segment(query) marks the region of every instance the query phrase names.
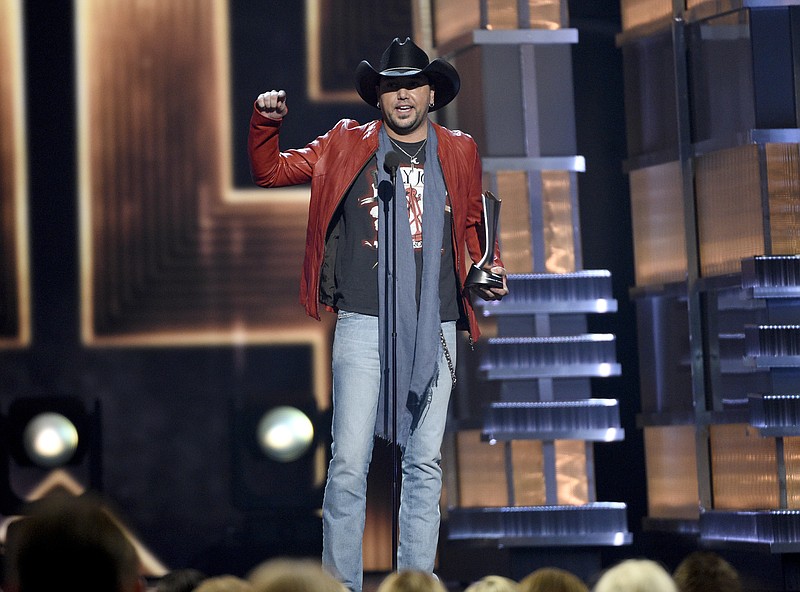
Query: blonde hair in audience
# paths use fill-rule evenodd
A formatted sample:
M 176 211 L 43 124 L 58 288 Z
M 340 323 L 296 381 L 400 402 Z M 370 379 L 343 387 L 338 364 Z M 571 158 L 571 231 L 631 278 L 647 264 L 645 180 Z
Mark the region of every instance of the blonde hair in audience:
M 248 581 L 232 575 L 221 575 L 207 578 L 194 588 L 193 592 L 253 592 L 254 588 Z
M 519 586 L 519 592 L 588 592 L 588 587 L 583 581 L 571 572 L 561 569 L 553 567 L 544 567 L 533 572 L 521 580 Z
M 600 578 L 593 589 L 593 592 L 678 592 L 677 587 L 669 573 L 659 564 L 654 561 L 645 559 L 630 559 L 621 562 L 607 570 Z
M 347 588 L 322 568 L 321 564 L 317 561 L 306 559 L 276 558 L 268 560 L 254 568 L 247 578 L 253 588 L 254 592 L 345 592 Z
M 497 575 L 488 575 L 469 585 L 464 592 L 518 592 L 518 583 L 511 579 Z
M 377 592 L 447 592 L 445 588 L 437 578 L 430 573 L 413 570 L 403 570 L 405 571 L 394 572 L 385 577 L 378 587 Z

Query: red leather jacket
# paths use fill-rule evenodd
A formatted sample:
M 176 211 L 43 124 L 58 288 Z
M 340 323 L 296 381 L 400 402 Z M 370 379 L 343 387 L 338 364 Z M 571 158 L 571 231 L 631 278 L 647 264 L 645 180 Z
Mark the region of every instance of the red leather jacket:
M 333 310 L 325 288 L 327 279 L 332 281 L 332 267 L 325 262 L 326 242 L 332 221 L 341 201 L 360 172 L 378 149 L 378 135 L 382 122 L 377 120 L 361 125 L 352 120 L 342 120 L 332 129 L 303 148 L 280 152 L 278 139 L 281 122 L 264 116 L 254 109 L 251 119 L 248 143 L 249 158 L 254 182 L 263 188 L 311 183 L 311 189 L 305 253 L 300 286 L 300 300 L 308 315 L 319 320 L 319 302 L 328 310 Z M 471 259 L 476 262 L 482 258 L 481 239 L 484 235 L 482 215 L 482 167 L 476 144 L 469 135 L 434 124 L 438 142 L 438 153 L 451 208 L 452 222 L 452 239 L 462 305 L 466 318 L 459 321 L 459 328 L 468 330 L 475 341 L 480 334 L 469 292 L 463 289 L 467 271 L 463 246 L 467 247 Z M 499 250 L 495 247 L 494 264 L 501 265 Z

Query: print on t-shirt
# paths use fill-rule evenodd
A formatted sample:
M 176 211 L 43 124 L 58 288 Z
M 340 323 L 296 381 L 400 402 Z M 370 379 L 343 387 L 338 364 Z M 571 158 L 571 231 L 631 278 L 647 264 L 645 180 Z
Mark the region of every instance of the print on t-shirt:
M 378 226 L 379 204 L 377 188 L 378 188 L 377 171 L 375 168 L 370 174 L 371 180 L 370 186 L 372 191 L 371 195 L 366 196 L 359 198 L 358 202 L 360 206 L 369 208 L 369 214 L 373 221 L 373 227 L 374 233 L 370 240 L 364 239 L 362 242 L 362 246 L 370 248 L 374 250 L 378 250 Z
M 398 181 L 402 180 L 406 193 L 407 210 L 412 240 L 413 249 L 419 252 L 422 248 L 422 224 L 424 193 L 424 168 L 401 165 L 398 170 Z M 372 173 L 371 189 L 373 194 L 359 198 L 359 205 L 369 208 L 369 213 L 373 220 L 374 234 L 370 238 L 362 241 L 363 246 L 377 251 L 378 245 L 378 223 L 379 205 L 377 189 L 377 170 Z

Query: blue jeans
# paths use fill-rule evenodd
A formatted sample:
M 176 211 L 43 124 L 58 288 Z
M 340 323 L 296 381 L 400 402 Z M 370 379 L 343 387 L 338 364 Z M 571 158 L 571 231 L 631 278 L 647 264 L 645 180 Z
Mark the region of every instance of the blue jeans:
M 333 386 L 332 455 L 329 467 L 323 503 L 323 565 L 354 592 L 361 592 L 363 576 L 362 543 L 365 522 L 367 478 L 374 442 L 373 438 L 381 376 L 380 371 L 377 317 L 340 311 L 337 320 L 332 354 Z M 452 381 L 446 359 L 443 354 L 439 366 L 439 375 L 430 406 L 419 424 L 411 434 L 402 458 L 402 482 L 400 496 L 398 555 L 397 560 L 398 569 L 433 571 L 439 532 L 440 518 L 439 506 L 442 478 L 440 449 L 444 433 Z M 455 322 L 444 322 L 442 328 L 454 365 L 456 351 Z

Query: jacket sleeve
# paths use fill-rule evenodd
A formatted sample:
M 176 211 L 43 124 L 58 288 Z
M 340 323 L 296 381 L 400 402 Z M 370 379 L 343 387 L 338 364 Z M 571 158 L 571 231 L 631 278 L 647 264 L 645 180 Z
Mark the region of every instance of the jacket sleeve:
M 482 198 L 482 168 L 480 156 L 473 140 L 471 144 L 471 157 L 467 159 L 470 169 L 468 176 L 469 181 L 466 237 L 466 243 L 470 257 L 473 262 L 478 262 L 483 256 L 484 249 L 483 245 L 485 234 Z M 499 243 L 496 238 L 494 248 L 492 266 L 503 266 L 500 254 Z
M 309 144 L 305 148 L 280 152 L 279 145 L 279 132 L 282 120 L 275 120 L 260 114 L 254 106 L 251 118 L 248 139 L 248 153 L 252 178 L 257 185 L 264 187 L 274 187 L 303 184 L 311 181 L 314 166 L 321 152 L 324 137 L 318 138 Z

